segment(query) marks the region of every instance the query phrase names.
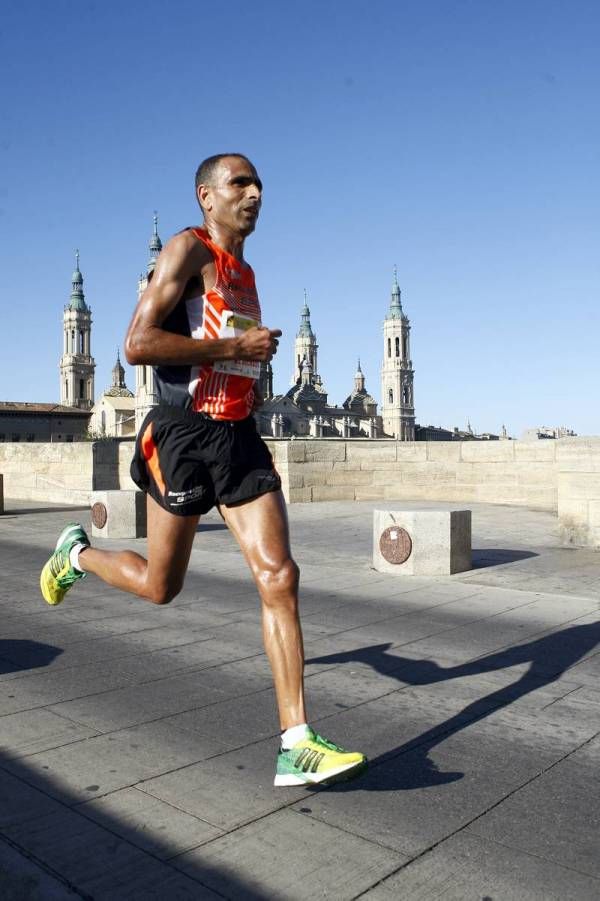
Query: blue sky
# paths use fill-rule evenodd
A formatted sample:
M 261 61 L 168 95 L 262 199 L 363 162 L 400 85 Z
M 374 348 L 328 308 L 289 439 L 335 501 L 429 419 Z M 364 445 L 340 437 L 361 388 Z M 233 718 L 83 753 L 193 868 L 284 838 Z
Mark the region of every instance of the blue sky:
M 532 425 L 568 425 L 581 434 L 600 434 L 597 398 L 599 380 L 600 192 L 600 6 L 597 2 L 421 0 L 278 3 L 257 0 L 216 5 L 194 2 L 24 2 L 5 5 L 0 35 L 0 219 L 2 266 L 3 353 L 0 368 L 0 400 L 58 401 L 63 306 L 68 300 L 75 247 L 79 247 L 87 301 L 92 308 L 97 397 L 105 387 L 135 303 L 137 277 L 146 265 L 153 210 L 158 209 L 163 242 L 181 227 L 199 222 L 192 179 L 198 161 L 212 153 L 238 149 L 254 159 L 266 186 L 258 231 L 247 241 L 247 257 L 256 270 L 265 324 L 285 330 L 275 367 L 275 389 L 288 389 L 293 363 L 293 341 L 306 288 L 319 347 L 319 368 L 332 401 L 341 402 L 350 390 L 359 354 L 371 393 L 380 398 L 381 329 L 396 263 L 404 307 L 411 321 L 417 421 L 498 432 L 504 422 L 513 436 Z

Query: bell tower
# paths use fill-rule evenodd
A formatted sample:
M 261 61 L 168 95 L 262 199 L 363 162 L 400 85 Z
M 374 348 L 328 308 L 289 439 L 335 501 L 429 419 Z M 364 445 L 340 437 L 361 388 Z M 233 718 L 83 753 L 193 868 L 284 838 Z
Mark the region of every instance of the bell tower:
M 83 277 L 79 267 L 79 251 L 76 250 L 76 266 L 72 276 L 72 289 L 69 302 L 63 309 L 63 352 L 60 362 L 60 405 L 91 411 L 94 403 L 94 382 L 95 362 L 91 355 L 91 310 L 86 304 L 83 289 Z
M 414 374 L 410 352 L 410 323 L 402 308 L 400 290 L 397 279 L 397 272 L 394 268 L 394 282 L 392 288 L 390 307 L 383 324 L 383 360 L 381 370 L 381 394 L 382 398 L 381 411 L 384 433 L 402 441 L 415 441 Z
M 154 371 L 152 365 L 140 364 L 135 367 L 136 386 L 135 391 L 135 419 L 136 431 L 138 431 L 148 411 L 159 402 L 155 390 Z M 152 277 L 157 259 L 162 249 L 162 243 L 158 233 L 158 215 L 155 210 L 153 218 L 153 232 L 149 242 L 149 257 L 146 268 L 146 272 L 141 274 L 138 280 L 137 295 L 138 302 Z
M 295 339 L 294 382 L 296 384 L 301 381 L 304 359 L 308 362 L 314 375 L 318 374 L 317 363 L 317 353 L 318 347 L 316 337 L 312 329 L 310 318 L 310 310 L 307 303 L 307 295 L 305 289 L 304 294 L 304 305 L 301 312 L 301 319 L 299 329 Z

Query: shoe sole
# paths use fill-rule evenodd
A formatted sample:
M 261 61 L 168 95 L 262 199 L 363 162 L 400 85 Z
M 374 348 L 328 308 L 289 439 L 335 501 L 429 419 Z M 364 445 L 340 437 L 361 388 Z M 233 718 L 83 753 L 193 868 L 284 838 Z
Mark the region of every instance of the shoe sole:
M 362 774 L 368 768 L 368 761 L 365 759 L 357 763 L 350 764 L 324 774 L 319 779 L 319 774 L 307 774 L 303 777 L 292 774 L 276 774 L 274 781 L 274 786 L 280 787 L 303 786 L 319 785 L 320 786 L 328 786 L 339 782 L 346 781 L 356 778 Z

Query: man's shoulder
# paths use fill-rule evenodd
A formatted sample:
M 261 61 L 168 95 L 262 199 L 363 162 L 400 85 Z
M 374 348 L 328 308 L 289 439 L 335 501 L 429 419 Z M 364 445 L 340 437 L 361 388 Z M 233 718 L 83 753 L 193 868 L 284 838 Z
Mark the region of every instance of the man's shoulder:
M 198 226 L 188 226 L 175 234 L 169 241 L 167 246 L 172 246 L 177 249 L 188 249 L 192 250 L 197 248 L 203 251 L 207 250 L 205 243 L 199 238 L 197 234 L 200 230 Z

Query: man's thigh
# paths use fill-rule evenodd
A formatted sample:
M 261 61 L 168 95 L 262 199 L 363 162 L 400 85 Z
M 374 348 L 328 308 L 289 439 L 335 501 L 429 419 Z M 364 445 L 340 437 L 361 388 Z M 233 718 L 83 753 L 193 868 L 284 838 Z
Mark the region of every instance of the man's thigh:
M 148 581 L 152 584 L 182 584 L 186 572 L 200 515 L 181 516 L 168 512 L 149 495 L 147 495 L 147 519 Z
M 270 568 L 279 565 L 289 559 L 291 555 L 286 505 L 282 492 L 278 490 L 268 492 L 244 502 L 232 506 L 220 505 L 219 510 L 229 528 L 234 535 L 252 568 L 265 565 Z

